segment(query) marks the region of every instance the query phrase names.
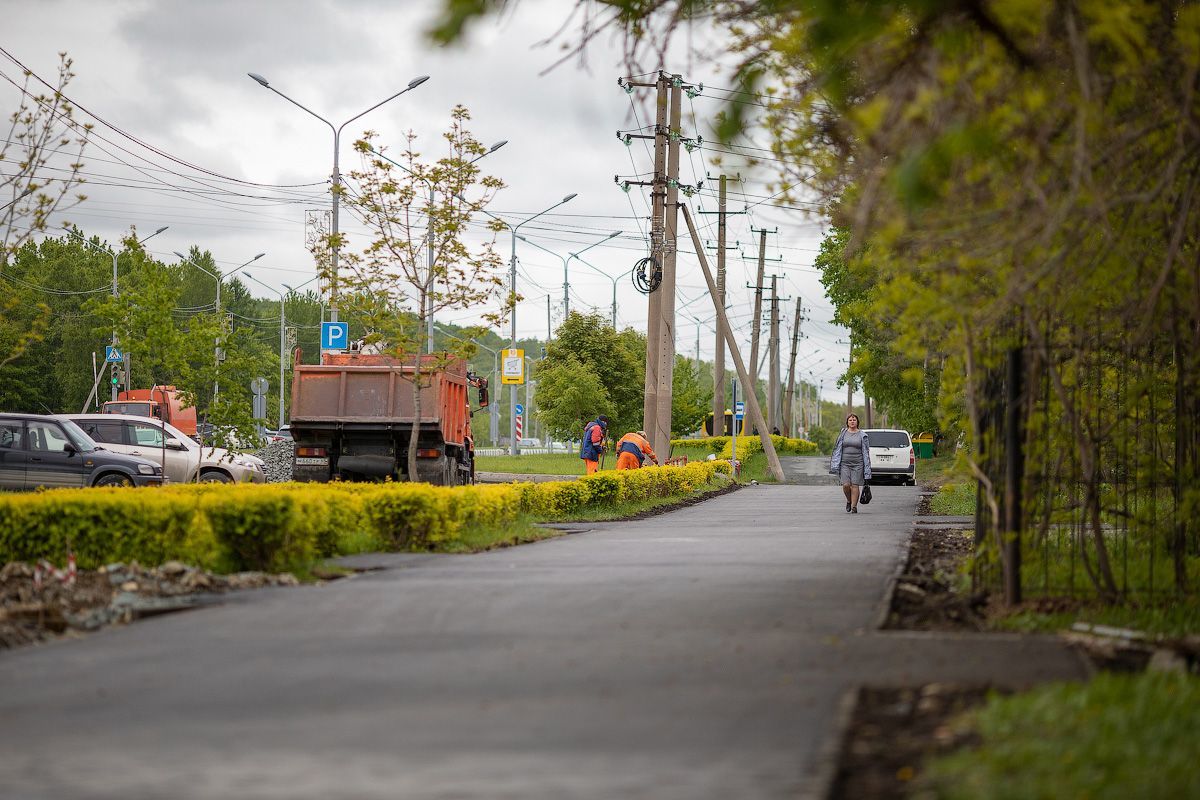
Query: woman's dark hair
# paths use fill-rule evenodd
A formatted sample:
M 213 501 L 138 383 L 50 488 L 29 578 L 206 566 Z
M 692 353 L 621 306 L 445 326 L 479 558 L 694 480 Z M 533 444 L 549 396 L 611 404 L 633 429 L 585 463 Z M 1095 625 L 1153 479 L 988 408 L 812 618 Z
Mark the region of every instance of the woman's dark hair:
M 846 417 L 844 424 L 848 427 L 848 422 L 851 417 L 855 418 L 861 426 L 861 421 L 858 415 L 854 413 L 849 413 Z

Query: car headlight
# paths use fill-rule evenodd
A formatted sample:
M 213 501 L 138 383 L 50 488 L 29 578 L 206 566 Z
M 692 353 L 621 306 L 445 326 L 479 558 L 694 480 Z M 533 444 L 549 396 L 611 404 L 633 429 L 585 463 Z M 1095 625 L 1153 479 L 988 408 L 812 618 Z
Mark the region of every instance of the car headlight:
M 157 473 L 158 469 L 152 465 L 146 464 L 138 464 L 138 472 L 143 475 L 153 475 Z

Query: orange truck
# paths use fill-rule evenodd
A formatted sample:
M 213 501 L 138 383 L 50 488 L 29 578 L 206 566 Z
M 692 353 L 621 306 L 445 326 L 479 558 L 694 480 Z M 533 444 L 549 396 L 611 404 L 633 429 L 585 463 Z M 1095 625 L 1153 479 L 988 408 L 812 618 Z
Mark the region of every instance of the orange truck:
M 150 389 L 135 389 L 118 393 L 117 400 L 103 403 L 101 413 L 114 414 L 124 414 L 159 419 L 175 427 L 184 433 L 194 437 L 197 432 L 197 420 L 196 409 L 190 406 L 185 408 L 175 386 L 160 386 Z
M 302 364 L 297 350 L 294 367 L 289 428 L 294 441 L 293 480 L 326 482 L 335 479 L 355 481 L 408 480 L 408 445 L 414 435 L 418 436 L 417 469 L 421 481 L 439 485 L 460 485 L 474 482 L 474 452 L 470 423 L 472 414 L 467 393 L 472 386 L 478 389 L 480 408 L 487 406 L 487 380 L 467 372 L 465 363 L 457 360 L 445 365 L 438 356 L 422 356 L 421 419 L 415 420 L 413 397 L 414 365 L 387 356 L 352 352 L 325 352 L 319 365 Z

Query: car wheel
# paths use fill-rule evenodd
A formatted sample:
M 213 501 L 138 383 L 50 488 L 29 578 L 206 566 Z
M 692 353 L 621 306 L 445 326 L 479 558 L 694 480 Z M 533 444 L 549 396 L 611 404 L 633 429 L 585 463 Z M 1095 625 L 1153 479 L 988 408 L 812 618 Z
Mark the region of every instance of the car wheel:
M 106 473 L 96 480 L 93 486 L 100 487 L 111 487 L 118 486 L 129 487 L 133 486 L 132 480 L 128 477 L 122 474 L 116 473 Z
M 213 470 L 203 473 L 200 477 L 200 483 L 233 483 L 232 478 L 223 472 Z

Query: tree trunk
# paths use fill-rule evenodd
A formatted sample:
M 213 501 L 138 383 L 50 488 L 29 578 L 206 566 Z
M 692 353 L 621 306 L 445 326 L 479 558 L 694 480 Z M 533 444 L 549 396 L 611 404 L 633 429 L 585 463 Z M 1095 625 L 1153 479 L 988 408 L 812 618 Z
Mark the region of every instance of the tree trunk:
M 418 337 L 418 341 L 414 354 L 413 393 L 413 421 L 407 455 L 408 475 L 409 481 L 414 482 L 419 481 L 417 465 L 417 453 L 419 446 L 419 439 L 421 428 L 421 350 Z M 426 323 L 426 297 L 422 295 L 421 304 L 421 314 L 418 320 L 418 331 L 423 331 Z

